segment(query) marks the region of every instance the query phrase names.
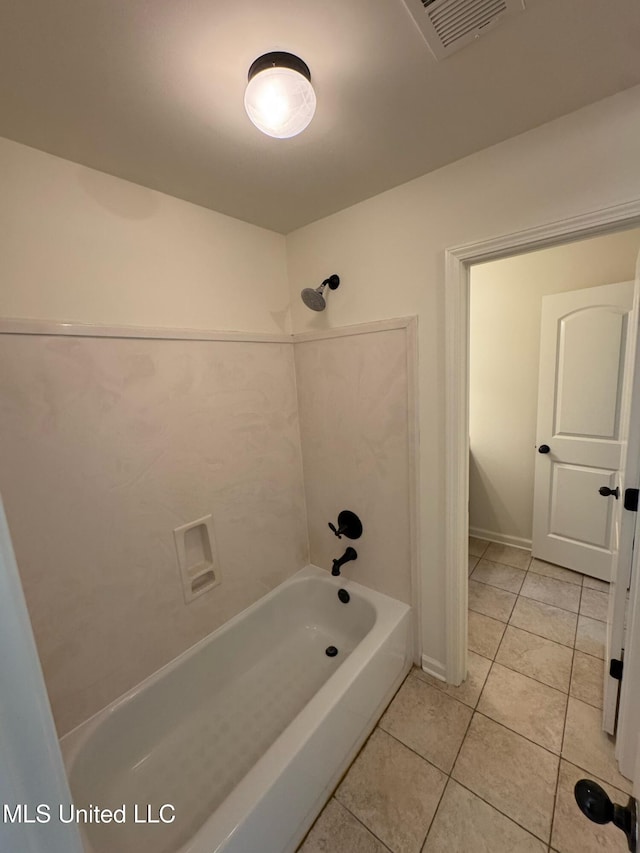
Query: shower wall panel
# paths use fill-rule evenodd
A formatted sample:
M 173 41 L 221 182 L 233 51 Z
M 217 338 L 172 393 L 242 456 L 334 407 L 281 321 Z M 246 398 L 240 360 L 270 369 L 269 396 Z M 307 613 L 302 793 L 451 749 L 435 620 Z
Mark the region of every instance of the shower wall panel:
M 341 555 L 347 545 L 354 545 L 359 559 L 344 565 L 343 575 L 407 603 L 412 603 L 410 500 L 411 480 L 410 392 L 408 372 L 407 332 L 403 328 L 356 335 L 347 328 L 344 336 L 295 343 L 295 355 L 311 560 L 315 565 L 331 569 L 332 559 Z M 336 539 L 327 526 L 343 508 L 356 511 L 365 527 L 361 539 L 354 541 Z
M 309 562 L 292 344 L 270 343 L 63 337 L 0 334 L 0 484 L 38 648 L 60 736 L 64 734 Z M 212 513 L 222 583 L 187 605 L 184 601 L 172 530 Z

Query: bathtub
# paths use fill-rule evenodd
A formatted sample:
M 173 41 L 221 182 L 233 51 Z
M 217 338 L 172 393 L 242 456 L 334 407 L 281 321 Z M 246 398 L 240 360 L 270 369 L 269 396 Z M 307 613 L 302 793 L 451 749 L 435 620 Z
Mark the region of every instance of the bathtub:
M 410 607 L 343 578 L 333 578 L 325 571 L 310 565 L 63 738 L 61 744 L 75 805 L 100 822 L 88 822 L 82 812 L 80 824 L 86 853 L 293 853 L 412 665 Z M 117 810 L 118 823 L 101 822 L 109 817 L 95 808 Z M 342 587 L 350 593 L 350 602 L 342 604 L 336 592 Z M 339 650 L 335 656 L 325 654 L 330 645 Z

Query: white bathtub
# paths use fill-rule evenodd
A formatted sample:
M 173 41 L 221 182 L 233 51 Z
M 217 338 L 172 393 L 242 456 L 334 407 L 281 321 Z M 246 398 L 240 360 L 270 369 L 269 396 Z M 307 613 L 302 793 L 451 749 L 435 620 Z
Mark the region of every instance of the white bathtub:
M 80 823 L 87 853 L 288 853 L 295 850 L 412 664 L 409 606 L 315 567 L 307 567 L 61 740 L 75 806 L 115 809 L 125 806 L 126 823 Z M 134 823 L 134 804 L 139 818 L 159 818 L 158 808 L 166 804 L 175 807 L 174 823 Z M 352 599 L 345 605 L 336 596 L 339 588 L 348 589 Z M 335 658 L 324 654 L 330 644 L 339 649 Z M 167 821 L 174 813 L 166 808 L 162 814 Z

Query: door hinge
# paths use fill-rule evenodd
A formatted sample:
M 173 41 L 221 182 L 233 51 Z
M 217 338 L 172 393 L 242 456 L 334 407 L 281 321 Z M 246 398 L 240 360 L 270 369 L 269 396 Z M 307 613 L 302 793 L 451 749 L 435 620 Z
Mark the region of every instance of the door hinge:
M 625 489 L 624 496 L 624 509 L 634 512 L 638 512 L 638 506 L 639 488 L 629 488 Z
M 618 659 L 611 659 L 609 673 L 611 677 L 617 680 L 622 680 L 623 668 L 623 661 Z

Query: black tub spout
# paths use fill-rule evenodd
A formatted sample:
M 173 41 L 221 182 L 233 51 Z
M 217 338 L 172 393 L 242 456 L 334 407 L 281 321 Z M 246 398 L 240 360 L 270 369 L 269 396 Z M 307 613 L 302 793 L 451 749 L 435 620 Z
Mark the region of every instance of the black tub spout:
M 333 559 L 332 575 L 336 576 L 340 575 L 340 570 L 343 565 L 348 562 L 357 559 L 357 551 L 352 547 L 347 547 L 342 557 L 338 559 Z

